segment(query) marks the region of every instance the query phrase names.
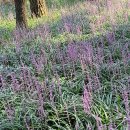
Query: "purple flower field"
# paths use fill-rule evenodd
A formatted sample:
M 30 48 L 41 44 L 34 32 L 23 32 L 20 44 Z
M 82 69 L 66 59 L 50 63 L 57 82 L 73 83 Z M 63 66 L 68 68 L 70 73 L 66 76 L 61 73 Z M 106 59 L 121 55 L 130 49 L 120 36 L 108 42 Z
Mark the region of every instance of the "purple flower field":
M 14 27 L 14 15 L 11 11 L 6 19 L 1 16 L 0 24 L 0 130 L 130 130 L 130 67 L 130 0 L 86 0 L 83 2 L 79 1 L 72 6 L 63 7 L 59 9 L 50 9 L 48 17 L 39 19 L 39 20 L 29 21 L 29 29 L 20 30 Z

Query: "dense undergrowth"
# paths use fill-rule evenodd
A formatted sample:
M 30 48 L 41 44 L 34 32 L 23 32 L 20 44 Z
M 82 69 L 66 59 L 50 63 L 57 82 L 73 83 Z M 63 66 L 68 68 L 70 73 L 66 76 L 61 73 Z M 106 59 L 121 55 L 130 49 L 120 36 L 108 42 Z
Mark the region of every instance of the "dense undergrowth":
M 1 40 L 0 45 L 0 130 L 82 130 L 129 130 L 130 122 L 130 109 L 129 105 L 130 77 L 130 4 L 128 1 L 118 0 L 108 0 L 106 4 L 103 0 L 99 3 L 86 1 L 81 3 L 78 3 L 70 7 L 65 7 L 59 10 L 51 11 L 49 17 L 42 19 L 37 23 L 38 20 L 29 20 L 30 28 L 27 30 L 16 30 L 15 27 L 14 21 L 11 21 L 10 24 L 0 25 L 0 36 Z M 8 20 L 3 20 L 6 24 Z

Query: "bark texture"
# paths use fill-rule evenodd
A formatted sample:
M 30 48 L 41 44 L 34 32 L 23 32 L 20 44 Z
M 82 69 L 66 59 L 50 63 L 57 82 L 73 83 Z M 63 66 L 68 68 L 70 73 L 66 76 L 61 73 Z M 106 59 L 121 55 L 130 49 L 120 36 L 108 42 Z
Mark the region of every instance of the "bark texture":
M 26 9 L 26 0 L 14 0 L 15 4 L 16 18 L 16 26 L 19 28 L 27 28 L 27 22 Z
M 33 17 L 43 17 L 41 16 L 47 15 L 47 9 L 46 5 L 45 0 L 28 0 L 30 1 L 30 5 L 31 15 Z

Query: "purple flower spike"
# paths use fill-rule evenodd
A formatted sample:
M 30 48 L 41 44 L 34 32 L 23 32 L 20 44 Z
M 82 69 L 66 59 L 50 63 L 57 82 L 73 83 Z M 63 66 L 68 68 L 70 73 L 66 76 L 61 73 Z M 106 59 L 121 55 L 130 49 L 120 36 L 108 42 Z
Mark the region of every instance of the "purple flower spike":
M 69 44 L 67 48 L 67 52 L 69 59 L 73 60 L 71 61 L 76 61 L 78 58 L 78 51 L 76 45 L 70 44 Z
M 12 87 L 14 92 L 18 92 L 20 89 L 20 84 L 19 84 L 17 79 L 14 73 L 11 74 L 12 83 Z
M 115 41 L 115 37 L 114 33 L 110 32 L 111 33 L 108 33 L 106 37 L 107 37 L 107 40 L 110 45 Z
M 87 90 L 89 89 L 85 88 L 84 87 L 84 91 L 82 99 L 83 99 L 83 103 L 84 111 L 88 114 L 92 113 L 91 112 L 92 98 L 91 92 Z

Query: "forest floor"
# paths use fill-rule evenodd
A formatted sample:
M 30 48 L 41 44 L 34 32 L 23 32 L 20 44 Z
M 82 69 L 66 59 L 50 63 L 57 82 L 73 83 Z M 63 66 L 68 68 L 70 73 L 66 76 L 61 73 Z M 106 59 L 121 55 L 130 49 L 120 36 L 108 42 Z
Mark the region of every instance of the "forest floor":
M 49 15 L 38 19 L 28 19 L 29 30 L 15 30 L 15 24 L 14 9 L 12 5 L 5 7 L 3 4 L 0 9 L 2 10 L 0 24 L 0 130 L 83 130 L 127 130 L 130 125 L 130 108 L 129 104 L 130 80 L 130 2 L 127 0 L 100 0 L 100 2 L 89 1 L 79 2 L 71 6 L 50 10 Z

